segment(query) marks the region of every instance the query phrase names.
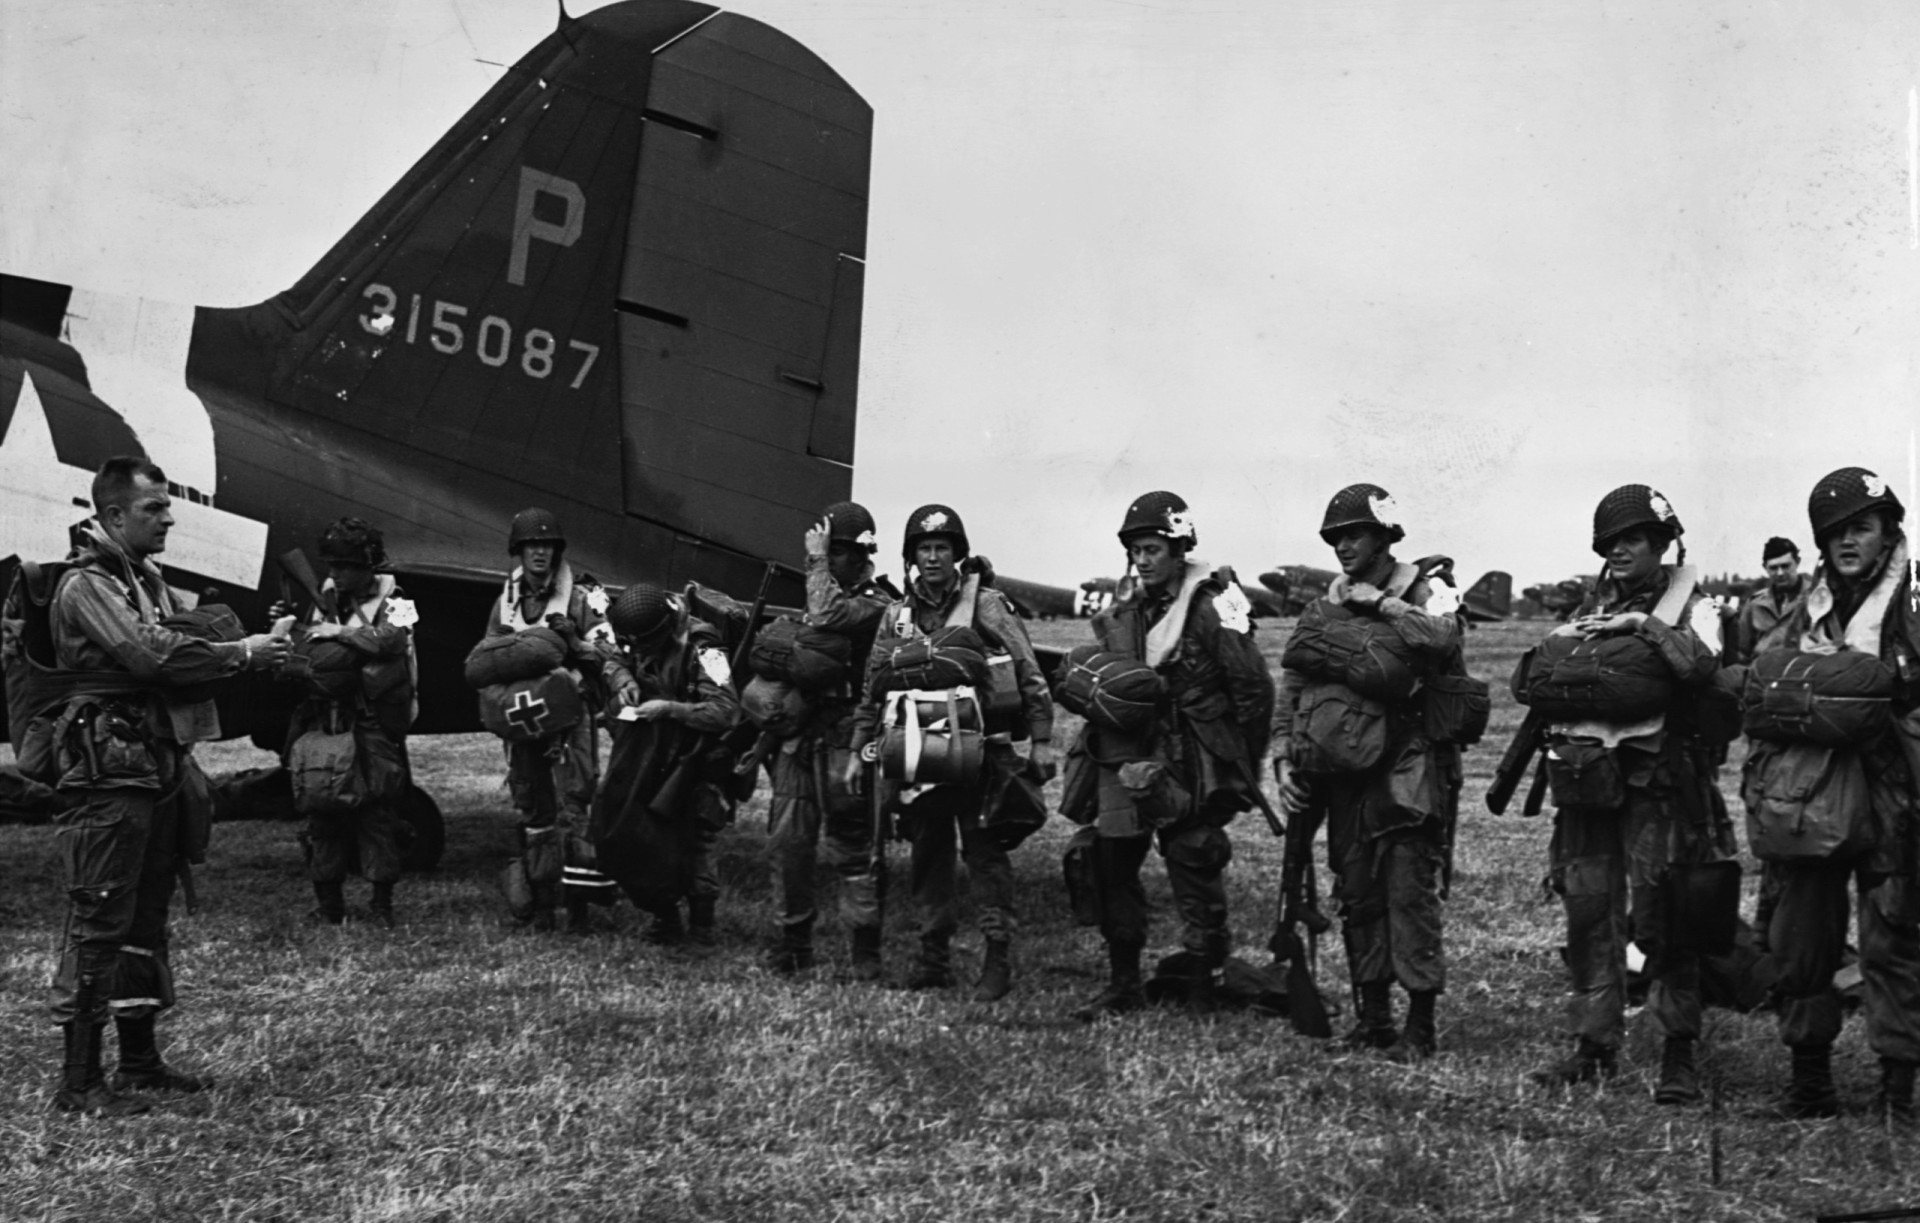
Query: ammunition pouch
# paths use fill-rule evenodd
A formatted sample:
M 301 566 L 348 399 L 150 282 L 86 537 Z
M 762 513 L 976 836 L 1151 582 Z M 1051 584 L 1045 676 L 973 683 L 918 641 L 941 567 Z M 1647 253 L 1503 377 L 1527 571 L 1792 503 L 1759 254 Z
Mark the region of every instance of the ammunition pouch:
M 1614 751 L 1600 742 L 1586 740 L 1563 740 L 1549 745 L 1545 757 L 1548 781 L 1555 806 L 1564 809 L 1607 810 L 1621 808 L 1627 799 L 1625 779 Z
M 53 744 L 57 788 L 160 788 L 160 758 L 145 726 L 146 712 L 142 705 L 129 700 L 77 700 L 52 722 L 49 735 Z

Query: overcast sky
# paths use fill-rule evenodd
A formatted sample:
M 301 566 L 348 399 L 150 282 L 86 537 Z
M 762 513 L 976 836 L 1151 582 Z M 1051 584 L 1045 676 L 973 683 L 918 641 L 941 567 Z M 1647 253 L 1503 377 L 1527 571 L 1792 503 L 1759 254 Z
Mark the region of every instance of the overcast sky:
M 1194 505 L 1205 557 L 1253 573 L 1281 561 L 1327 562 L 1315 533 L 1326 499 L 1344 483 L 1372 479 L 1393 491 L 1410 530 L 1404 553 L 1449 552 L 1470 578 L 1498 566 L 1524 584 L 1585 569 L 1592 505 L 1613 485 L 1640 480 L 1664 490 L 1687 525 L 1691 560 L 1754 573 L 1767 535 L 1806 537 L 1805 493 L 1827 469 L 1859 462 L 1906 488 L 1920 400 L 1920 251 L 1915 251 L 1913 91 L 1920 82 L 1920 3 L 1611 3 L 1040 0 L 1036 3 L 766 0 L 737 7 L 808 44 L 876 110 L 856 491 L 893 537 L 914 504 L 948 500 L 1003 571 L 1066 585 L 1123 563 L 1113 532 L 1132 495 L 1171 487 Z M 105 291 L 217 306 L 259 301 L 295 281 L 498 76 L 553 26 L 546 0 L 0 2 L 0 268 Z

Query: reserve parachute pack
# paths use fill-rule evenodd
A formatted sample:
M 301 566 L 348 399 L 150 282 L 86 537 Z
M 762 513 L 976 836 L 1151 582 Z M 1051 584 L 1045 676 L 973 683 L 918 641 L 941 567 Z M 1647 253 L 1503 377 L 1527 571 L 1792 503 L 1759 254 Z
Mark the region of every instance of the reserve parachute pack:
M 1640 632 L 1589 638 L 1567 635 L 1551 636 L 1522 655 L 1511 679 L 1511 690 L 1515 698 L 1552 722 L 1598 721 L 1616 724 L 1636 723 L 1663 714 L 1677 694 L 1674 674 L 1656 645 Z M 1696 583 L 1691 567 L 1669 567 L 1669 586 L 1650 615 L 1667 625 L 1681 625 Z
M 1360 696 L 1376 701 L 1397 702 L 1410 697 L 1418 681 L 1413 651 L 1389 621 L 1359 614 L 1321 598 L 1311 603 L 1301 615 L 1282 655 L 1282 666 L 1321 682 L 1345 686 Z
M 943 627 L 926 636 L 892 640 L 875 647 L 879 657 L 874 667 L 871 694 L 876 700 L 894 692 L 964 687 L 977 689 L 987 686 L 990 672 L 987 646 L 972 627 L 954 625 Z
M 1595 720 L 1617 723 L 1633 723 L 1662 713 L 1672 700 L 1676 689 L 1672 671 L 1653 643 L 1636 633 L 1585 639 L 1573 636 L 1551 636 L 1522 656 L 1511 679 L 1514 698 L 1553 722 Z
M 540 676 L 484 687 L 479 694 L 479 706 L 482 723 L 488 731 L 509 742 L 530 742 L 571 730 L 586 715 L 578 680 L 568 670 L 557 668 Z
M 469 686 L 477 690 L 541 677 L 562 666 L 567 658 L 567 644 L 560 634 L 551 629 L 541 626 L 515 632 L 484 636 L 471 650 L 465 662 L 465 679 Z
M 1147 664 L 1129 654 L 1105 651 L 1097 643 L 1075 647 L 1068 655 L 1067 667 L 1056 694 L 1059 703 L 1100 728 L 1130 734 L 1145 730 L 1169 697 L 1164 677 Z
M 1892 724 L 1893 672 L 1876 656 L 1859 650 L 1813 653 L 1782 649 L 1763 652 L 1751 663 L 1742 694 L 1742 728 L 1754 739 L 1782 743 L 1802 742 L 1827 747 L 1866 746 L 1888 731 Z
M 848 636 L 809 626 L 793 616 L 781 616 L 760 628 L 754 637 L 748 656 L 748 665 L 754 676 L 787 683 L 805 692 L 819 692 L 840 684 L 847 676 L 852 654 L 852 641 Z
M 291 647 L 288 659 L 280 674 L 283 678 L 300 685 L 310 694 L 334 701 L 350 701 L 358 694 L 361 659 L 358 651 L 336 639 L 319 640 L 304 636 Z

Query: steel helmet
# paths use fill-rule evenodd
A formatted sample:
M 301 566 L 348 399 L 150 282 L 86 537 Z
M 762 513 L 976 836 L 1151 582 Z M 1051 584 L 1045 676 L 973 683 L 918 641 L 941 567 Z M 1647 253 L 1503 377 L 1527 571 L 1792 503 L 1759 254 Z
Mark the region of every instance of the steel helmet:
M 1197 545 L 1197 529 L 1190 515 L 1187 503 L 1178 495 L 1169 491 L 1153 491 L 1136 498 L 1127 509 L 1117 536 L 1124 547 L 1133 536 L 1148 534 L 1160 535 L 1184 551 Z
M 848 501 L 831 504 L 823 513 L 829 524 L 829 540 L 849 543 L 871 554 L 877 551 L 877 531 L 875 522 L 870 512 L 858 503 Z
M 382 532 L 362 519 L 348 516 L 335 520 L 324 529 L 319 542 L 318 551 L 322 560 L 378 568 L 386 563 Z
M 1334 544 L 1343 529 L 1357 525 L 1375 527 L 1383 530 L 1390 544 L 1404 540 L 1405 532 L 1398 519 L 1398 508 L 1391 495 L 1382 487 L 1369 483 L 1356 483 L 1340 490 L 1329 501 L 1319 533 L 1325 543 Z
M 1869 470 L 1861 467 L 1845 467 L 1828 474 L 1816 484 L 1809 498 L 1808 513 L 1817 546 L 1824 546 L 1826 537 L 1849 520 L 1870 509 L 1883 508 L 1889 509 L 1897 520 L 1904 516 L 1904 508 L 1886 480 Z
M 1592 534 L 1592 551 L 1604 557 L 1610 544 L 1623 533 L 1635 527 L 1652 527 L 1665 532 L 1671 540 L 1684 534 L 1684 528 L 1670 503 L 1661 493 L 1643 484 L 1632 484 L 1617 487 L 1602 498 L 1594 512 Z
M 913 567 L 916 547 L 924 538 L 943 537 L 951 541 L 958 560 L 970 555 L 970 546 L 963 522 L 956 511 L 940 503 L 920 506 L 908 516 L 903 545 L 903 560 L 909 569 Z
M 548 542 L 554 544 L 557 551 L 564 551 L 566 540 L 556 516 L 551 511 L 537 507 L 523 510 L 515 515 L 509 532 L 508 549 L 510 554 L 517 555 L 524 545 L 536 542 Z
M 642 582 L 628 586 L 609 610 L 607 618 L 616 633 L 644 649 L 656 644 L 674 629 L 680 617 L 680 608 L 674 596 L 656 585 Z

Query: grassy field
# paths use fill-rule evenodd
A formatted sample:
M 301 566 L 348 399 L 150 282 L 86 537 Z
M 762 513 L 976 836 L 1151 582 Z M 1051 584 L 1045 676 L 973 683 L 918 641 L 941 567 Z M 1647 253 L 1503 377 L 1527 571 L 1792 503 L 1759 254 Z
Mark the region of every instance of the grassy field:
M 1782 1123 L 1752 1116 L 1786 1079 L 1770 1016 L 1712 1013 L 1706 1066 L 1722 1108 L 1659 1109 L 1649 1101 L 1658 1043 L 1642 1017 L 1632 1021 L 1623 1072 L 1612 1085 L 1549 1098 L 1528 1087 L 1525 1071 L 1560 1052 L 1559 910 L 1541 892 L 1547 822 L 1487 815 L 1480 797 L 1516 717 L 1503 680 L 1540 623 L 1477 630 L 1470 661 L 1496 687 L 1495 727 L 1471 755 L 1449 929 L 1452 984 L 1441 1005 L 1441 1056 L 1413 1069 L 1332 1051 L 1267 1018 L 1163 1010 L 1089 1028 L 1067 1017 L 1104 979 L 1098 935 L 1070 925 L 1058 876 L 1066 828 L 1057 821 L 1016 854 L 1023 922 L 1015 994 L 995 1005 L 844 983 L 844 934 L 829 912 L 820 934 L 825 963 L 805 979 L 776 978 L 756 966 L 773 908 L 762 860 L 765 796 L 748 805 L 721 845 L 723 949 L 705 958 L 648 947 L 628 906 L 594 937 L 538 936 L 507 923 L 493 880 L 511 842 L 498 744 L 483 736 L 418 742 L 417 772 L 448 815 L 448 849 L 440 871 L 401 884 L 399 927 L 311 928 L 292 824 L 220 824 L 196 916 L 175 915 L 181 1006 L 161 1031 L 180 1066 L 216 1075 L 217 1089 L 117 1124 L 77 1120 L 46 1109 L 59 1045 L 41 1009 L 60 897 L 48 827 L 0 827 L 0 1217 L 9 1220 L 585 1220 L 1466 1219 L 1779 1220 L 1920 1203 L 1920 1140 L 1890 1138 L 1861 1116 L 1877 1072 L 1855 1021 L 1837 1050 L 1837 1077 L 1854 1113 L 1829 1123 Z M 1279 851 L 1256 818 L 1235 825 L 1234 924 L 1239 948 L 1258 960 L 1272 919 Z M 1174 946 L 1163 875 L 1149 860 L 1158 952 Z M 888 965 L 903 971 L 909 942 L 900 905 L 889 918 Z M 1345 997 L 1338 937 L 1323 942 L 1322 986 Z M 1084 637 L 1085 622 L 1036 625 L 1036 638 L 1064 646 Z M 251 750 L 227 745 L 205 753 L 213 770 L 259 762 Z M 961 966 L 971 974 L 979 940 L 963 934 Z M 1262 643 L 1277 653 L 1282 629 L 1266 621 Z

